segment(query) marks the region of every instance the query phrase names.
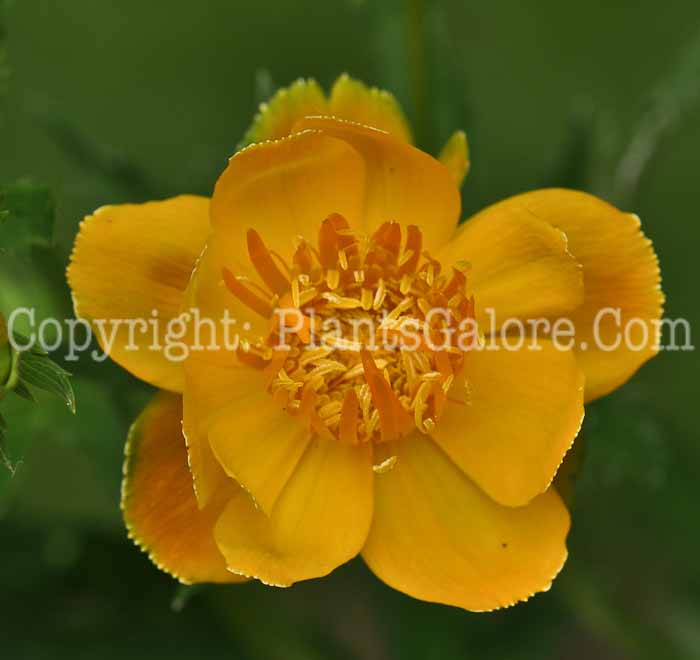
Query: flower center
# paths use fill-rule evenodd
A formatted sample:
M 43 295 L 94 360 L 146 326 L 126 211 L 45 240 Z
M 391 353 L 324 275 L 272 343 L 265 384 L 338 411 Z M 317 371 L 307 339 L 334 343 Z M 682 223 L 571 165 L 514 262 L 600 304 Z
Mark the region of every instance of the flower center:
M 253 344 L 244 341 L 238 351 L 242 361 L 268 372 L 268 391 L 292 415 L 308 418 L 312 430 L 351 444 L 394 440 L 415 429 L 428 434 L 438 421 L 464 362 L 464 355 L 476 337 L 473 298 L 466 296 L 467 264 L 459 263 L 443 274 L 441 264 L 422 249 L 422 235 L 418 227 L 386 222 L 370 238 L 352 230 L 342 216 L 333 214 L 321 223 L 316 248 L 299 236 L 290 265 L 266 247 L 256 230 L 248 230 L 247 241 L 250 260 L 268 290 L 224 269 L 224 282 L 235 297 L 271 322 L 269 336 Z

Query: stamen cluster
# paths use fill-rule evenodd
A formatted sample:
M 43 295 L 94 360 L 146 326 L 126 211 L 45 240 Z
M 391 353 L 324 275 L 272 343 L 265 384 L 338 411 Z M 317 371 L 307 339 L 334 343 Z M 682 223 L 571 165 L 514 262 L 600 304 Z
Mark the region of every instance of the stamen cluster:
M 307 416 L 314 432 L 351 443 L 391 441 L 415 429 L 429 434 L 440 417 L 457 374 L 463 367 L 464 353 L 450 338 L 449 330 L 474 317 L 474 300 L 466 295 L 467 263 L 456 264 L 449 276 L 442 272 L 441 264 L 422 249 L 422 234 L 416 226 L 408 226 L 405 231 L 395 222 L 386 222 L 369 238 L 351 229 L 344 217 L 334 214 L 321 223 L 317 249 L 299 236 L 290 266 L 280 256 L 268 250 L 256 231 L 248 231 L 248 251 L 253 266 L 270 292 L 224 269 L 224 280 L 231 293 L 246 305 L 272 320 L 269 336 L 255 345 L 246 344 L 238 351 L 241 359 L 270 373 L 268 390 L 290 414 Z

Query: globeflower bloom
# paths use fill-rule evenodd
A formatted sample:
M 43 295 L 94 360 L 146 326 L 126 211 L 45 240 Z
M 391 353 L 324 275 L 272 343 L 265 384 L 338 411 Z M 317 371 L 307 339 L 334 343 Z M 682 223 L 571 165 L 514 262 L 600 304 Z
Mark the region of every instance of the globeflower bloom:
M 196 339 L 191 328 L 178 335 L 190 349 L 182 361 L 167 353 L 165 327 L 139 334 L 117 325 L 108 349 L 115 362 L 161 390 L 131 428 L 127 444 L 122 503 L 129 534 L 159 567 L 186 583 L 258 580 L 278 587 L 325 575 L 359 554 L 381 581 L 417 598 L 481 612 L 511 605 L 549 587 L 566 560 L 569 513 L 551 482 L 582 426 L 584 404 L 621 386 L 657 349 L 654 328 L 662 306 L 657 259 L 636 218 L 584 192 L 540 189 L 490 206 L 460 226 L 460 184 L 470 165 L 464 133 L 455 133 L 437 159 L 412 146 L 410 129 L 393 97 L 341 75 L 327 98 L 314 81 L 299 81 L 263 106 L 244 142 L 216 184 L 212 198 L 185 196 L 143 204 L 102 207 L 82 223 L 68 271 L 77 315 L 98 324 L 106 319 L 176 320 L 190 309 L 209 321 Z M 510 351 L 508 318 L 522 321 L 570 319 L 577 329 L 575 346 L 556 346 L 550 331 L 534 333 L 525 346 Z M 232 348 L 215 341 L 227 314 L 236 321 L 240 342 Z M 607 351 L 620 325 L 634 317 L 631 340 Z M 449 330 L 471 327 L 473 341 L 463 346 Z M 605 307 L 618 310 L 596 325 L 593 320 Z M 419 330 L 408 343 L 407 327 Z

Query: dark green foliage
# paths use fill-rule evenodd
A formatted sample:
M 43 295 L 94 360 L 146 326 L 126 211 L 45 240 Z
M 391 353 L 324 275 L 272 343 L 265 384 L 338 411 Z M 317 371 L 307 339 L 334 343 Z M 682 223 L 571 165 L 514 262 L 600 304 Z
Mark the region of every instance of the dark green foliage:
M 28 180 L 21 180 L 13 183 L 0 186 L 0 251 L 23 255 L 27 254 L 32 247 L 47 247 L 51 245 L 55 213 L 52 196 L 47 186 L 34 183 Z
M 75 396 L 70 381 L 70 374 L 50 359 L 47 353 L 37 348 L 34 348 L 19 354 L 17 368 L 19 381 L 17 386 L 22 386 L 23 390 L 31 395 L 30 386 L 53 395 L 66 404 L 73 414 L 76 410 Z

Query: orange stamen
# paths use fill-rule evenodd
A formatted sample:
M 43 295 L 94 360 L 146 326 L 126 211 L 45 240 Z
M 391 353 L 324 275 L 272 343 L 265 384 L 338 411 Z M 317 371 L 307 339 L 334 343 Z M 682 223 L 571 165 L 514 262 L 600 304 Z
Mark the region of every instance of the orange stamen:
M 250 260 L 263 281 L 274 293 L 281 294 L 288 290 L 290 285 L 289 281 L 279 268 L 257 231 L 253 229 L 249 229 L 247 233 L 247 244 Z
M 458 307 L 458 310 L 464 319 L 468 318 L 475 319 L 475 301 L 474 296 L 469 297 L 471 298 L 466 298 L 461 301 Z
M 368 351 L 364 348 L 360 353 L 367 383 L 369 387 L 373 403 L 379 414 L 383 441 L 389 441 L 397 438 L 411 427 L 411 418 L 402 406 L 398 398 L 390 385 L 379 370 Z
M 453 274 L 450 280 L 443 290 L 442 293 L 449 299 L 457 293 L 463 291 L 467 281 L 466 277 L 463 272 L 462 272 L 453 267 Z
M 307 387 L 302 396 L 302 407 L 305 414 L 308 414 L 312 430 L 325 439 L 332 441 L 336 440 L 335 439 L 334 435 L 319 416 L 314 406 L 316 395 L 312 388 Z M 304 398 L 309 390 L 313 393 L 309 396 L 308 394 L 310 403 L 304 406 Z
M 447 351 L 436 351 L 434 355 L 436 366 L 441 375 L 441 380 L 435 384 L 432 390 L 433 396 L 435 417 L 438 418 L 442 415 L 447 398 L 445 391 L 443 389 L 442 384 L 453 375 L 453 369 Z
M 228 269 L 224 268 L 222 272 L 224 282 L 229 291 L 245 305 L 266 319 L 272 315 L 272 307 L 268 301 L 265 301 L 247 287 Z
M 458 261 L 450 274 L 441 275 L 441 264 L 424 251 L 422 233 L 416 225 L 407 226 L 405 235 L 397 222 L 384 222 L 370 238 L 351 229 L 343 216 L 331 213 L 320 225 L 317 248 L 298 236 L 291 264 L 266 246 L 259 234 L 251 228 L 247 233 L 248 252 L 259 277 L 260 285 L 223 269 L 224 283 L 235 297 L 269 321 L 269 335 L 252 343 L 245 341 L 238 353 L 241 362 L 264 371 L 270 396 L 293 416 L 301 417 L 315 435 L 352 445 L 394 441 L 415 430 L 430 434 L 443 413 L 456 376 L 464 368 L 464 348 L 449 344 L 437 352 L 435 344 L 444 346 L 446 325 L 454 325 L 474 315 L 474 299 L 466 296 L 467 266 Z M 346 329 L 356 321 L 381 320 L 380 328 L 399 350 L 386 349 L 375 356 L 365 349 L 368 333 L 363 329 L 362 340 L 349 341 Z M 342 320 L 341 337 L 327 337 L 329 345 L 319 349 L 308 346 L 321 325 L 316 323 L 317 318 Z M 433 309 L 450 310 L 450 315 L 433 315 L 429 328 L 425 320 Z M 283 336 L 288 337 L 286 351 L 275 351 Z
M 341 441 L 350 444 L 357 444 L 357 434 L 359 407 L 359 401 L 353 388 L 346 392 L 341 411 L 341 415 L 339 429 L 339 437 Z
M 302 240 L 297 247 L 293 256 L 293 262 L 300 273 L 310 273 L 313 267 L 313 253 L 306 241 Z
M 290 410 L 290 414 L 296 417 L 310 415 L 313 411 L 317 395 L 315 391 L 312 387 L 306 386 L 303 390 L 300 401 L 299 407 L 295 411 Z
M 291 269 L 282 256 L 277 252 L 273 250 L 269 250 L 270 254 L 284 270 L 287 278 L 290 278 L 292 275 Z
M 338 266 L 339 237 L 336 230 L 336 226 L 341 222 L 335 218 L 343 218 L 335 214 L 325 219 L 321 224 L 318 243 L 320 261 L 323 268 L 328 269 L 334 269 Z
M 349 268 L 353 268 L 359 265 L 359 243 L 355 237 L 346 233 L 340 233 L 345 230 L 349 230 L 350 226 L 347 220 L 341 214 L 335 213 L 327 218 L 332 224 L 337 234 L 338 240 L 338 248 L 344 250 L 348 258 Z
M 296 334 L 305 345 L 311 342 L 312 322 L 311 317 L 292 311 L 280 314 L 279 322 L 286 328 Z M 302 328 L 297 329 L 297 326 L 301 315 Z
M 345 218 L 341 214 L 337 213 L 333 213 L 326 218 L 333 226 L 336 231 L 346 230 L 349 229 L 349 224 Z
M 405 251 L 412 251 L 411 257 L 399 268 L 399 275 L 415 272 L 420 257 L 422 245 L 422 233 L 418 227 L 414 225 L 409 225 L 407 228 L 407 239 L 405 249 Z
M 374 264 L 395 266 L 397 262 L 401 243 L 401 229 L 399 224 L 395 222 L 385 222 L 380 226 L 372 237 L 372 247 L 368 253 L 366 259 L 368 265 Z

